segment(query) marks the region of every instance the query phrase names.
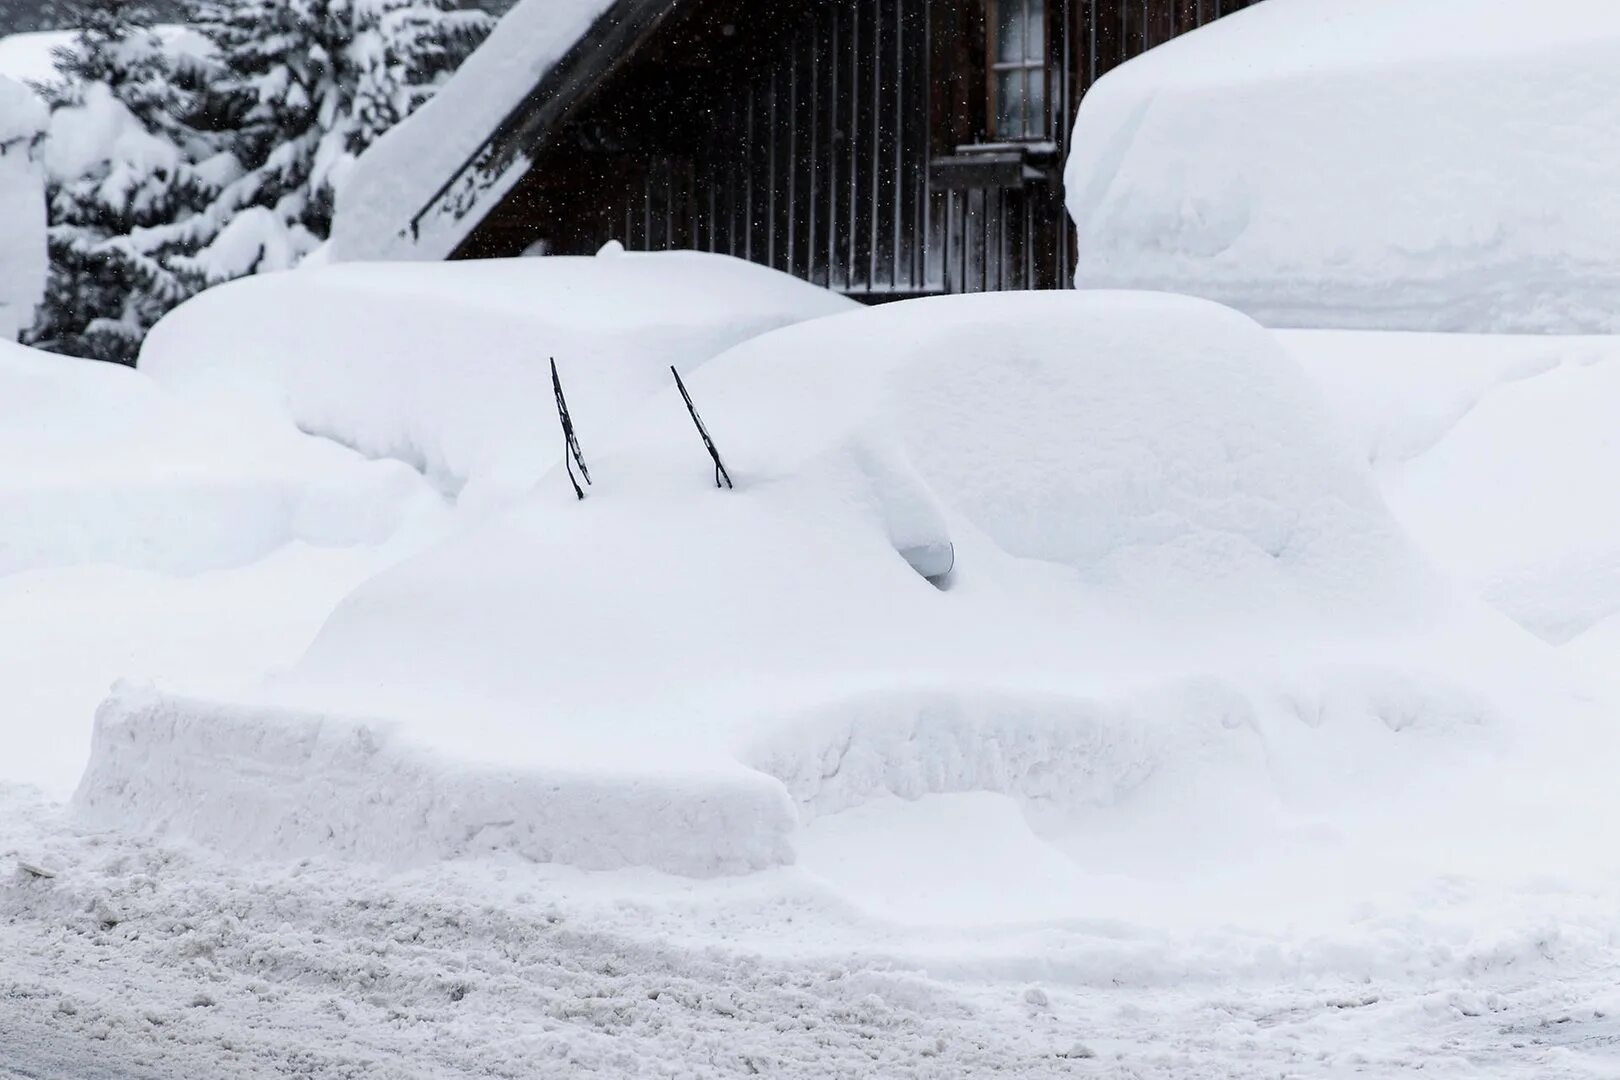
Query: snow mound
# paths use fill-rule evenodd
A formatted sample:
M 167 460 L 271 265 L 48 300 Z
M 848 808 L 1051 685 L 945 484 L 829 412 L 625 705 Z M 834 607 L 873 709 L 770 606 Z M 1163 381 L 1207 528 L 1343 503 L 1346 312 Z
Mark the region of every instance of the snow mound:
M 522 0 L 502 17 L 488 37 L 426 104 L 384 135 L 360 157 L 338 191 L 331 234 L 334 260 L 445 259 L 484 215 L 527 171 L 528 162 L 521 158 L 507 164 L 485 183 L 467 181 L 458 186 L 449 202 L 459 214 L 431 213 L 413 228 L 413 221 L 446 182 L 451 182 L 538 83 L 610 8 L 613 0 Z
M 1620 611 L 1620 498 L 1612 479 L 1620 469 L 1620 449 L 1613 437 L 1612 415 L 1620 405 L 1620 337 L 1510 337 L 1298 331 L 1280 337 L 1310 371 L 1379 472 L 1387 498 L 1398 519 L 1436 562 L 1457 574 L 1525 628 L 1559 646 Z
M 738 488 L 716 491 L 713 467 L 673 386 L 664 386 L 598 435 L 577 412 L 595 486 L 581 504 L 557 467 L 522 500 L 359 587 L 334 613 L 303 660 L 250 699 L 222 705 L 176 695 L 113 699 L 102 712 L 77 805 L 99 821 L 174 830 L 261 853 L 332 847 L 371 857 L 427 858 L 509 847 L 539 857 L 712 873 L 791 859 L 795 825 L 881 798 L 986 791 L 1013 796 L 1071 823 L 1138 800 L 1175 802 L 1189 827 L 1241 812 L 1263 822 L 1289 799 L 1318 811 L 1371 789 L 1376 799 L 1433 786 L 1416 778 L 1448 773 L 1458 749 L 1508 738 L 1527 694 L 1551 726 L 1546 683 L 1523 687 L 1540 654 L 1517 629 L 1452 594 L 1413 551 L 1297 365 L 1247 317 L 1198 299 L 1108 292 L 982 295 L 902 303 L 784 328 L 738 346 L 691 375 L 690 390 Z M 956 568 L 926 581 L 902 553 L 953 544 Z M 477 795 L 479 776 L 500 776 L 506 800 Z M 648 820 L 665 814 L 692 831 L 679 840 Z
M 43 168 L 40 161 L 40 143 L 47 116 L 43 103 L 24 86 L 0 75 L 0 341 L 15 341 L 21 331 L 33 323 L 34 310 L 43 297 L 46 275 L 46 222 Z
M 1612 103 L 1620 98 L 1620 7 L 1603 0 L 1269 0 L 1155 49 L 1104 77 L 1088 94 L 1079 113 L 1066 174 L 1067 201 L 1081 237 L 1076 281 L 1083 287 L 1154 288 L 1215 298 L 1274 326 L 1539 333 L 1610 333 L 1620 329 L 1620 193 L 1611 180 L 1620 163 L 1620 135 Z
M 643 865 L 692 876 L 745 872 L 785 861 L 794 812 L 777 785 L 739 768 L 721 784 L 693 775 L 571 772 L 566 769 L 454 768 L 399 739 L 388 724 L 368 725 L 297 714 L 282 715 L 159 695 L 146 688 L 120 686 L 97 713 L 96 749 L 76 802 L 83 820 L 112 827 L 156 820 L 185 836 L 222 843 L 246 854 L 281 856 L 324 853 L 385 862 L 418 862 L 498 848 L 541 862 L 563 862 L 593 870 Z M 274 768 L 273 776 L 244 784 L 243 768 Z
M 72 46 L 77 36 L 77 30 L 50 30 L 19 33 L 0 36 L 0 76 L 26 83 L 44 83 L 56 78 L 54 50 Z
M 7 77 L 24 83 L 41 84 L 59 79 L 54 56 L 58 49 L 75 49 L 80 32 L 71 28 L 17 33 L 0 37 L 0 77 Z M 191 27 L 179 24 L 165 24 L 152 27 L 151 34 L 170 55 L 183 62 L 204 63 L 213 55 L 213 47 L 206 37 Z M 139 38 L 131 40 L 130 48 L 145 48 L 148 42 Z
M 664 384 L 670 363 L 687 370 L 743 340 L 790 323 L 851 309 L 854 303 L 783 274 L 727 257 L 694 252 L 399 265 L 344 264 L 253 277 L 207 290 L 161 320 L 144 342 L 139 367 L 162 385 L 186 397 L 259 410 L 371 456 L 405 461 L 452 494 L 523 490 L 560 457 L 561 442 L 547 360 L 556 357 L 579 431 L 586 439 L 598 434 L 640 396 Z
M 0 457 L 27 467 L 10 470 L 0 485 L 0 575 L 56 566 L 103 562 L 167 573 L 191 573 L 248 563 L 293 540 L 334 546 L 381 541 L 425 508 L 432 497 L 411 471 L 392 463 L 365 463 L 344 450 L 277 429 L 267 429 L 238 414 L 194 412 L 140 373 L 120 366 L 60 356 L 0 342 Z

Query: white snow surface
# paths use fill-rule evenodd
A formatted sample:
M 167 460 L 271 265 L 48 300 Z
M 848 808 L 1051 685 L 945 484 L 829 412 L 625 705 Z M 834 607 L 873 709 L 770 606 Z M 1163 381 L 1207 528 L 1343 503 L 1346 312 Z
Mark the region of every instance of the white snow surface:
M 19 33 L 0 36 L 0 76 L 26 83 L 46 83 L 56 78 L 54 50 L 72 46 L 77 34 L 75 30 L 51 30 Z
M 46 122 L 45 106 L 29 88 L 0 74 L 0 342 L 16 340 L 20 332 L 33 322 L 34 311 L 43 296 L 46 274 L 46 223 L 44 170 L 40 160 L 40 137 Z
M 1620 328 L 1620 192 L 1610 180 L 1620 165 L 1620 135 L 1612 103 L 1620 99 L 1620 6 L 1599 0 L 1269 0 L 1154 49 L 1105 76 L 1087 95 L 1080 110 L 1066 172 L 1067 201 L 1080 235 L 1077 281 L 1082 287 L 1152 288 L 1215 298 L 1274 326 L 1494 332 L 1611 333 Z
M 596 439 L 641 397 L 667 384 L 670 364 L 688 372 L 736 343 L 790 323 L 852 309 L 855 304 L 778 272 L 728 257 L 698 253 L 609 254 L 595 256 L 413 264 L 341 264 L 252 277 L 208 290 L 167 315 L 146 337 L 139 369 L 175 393 L 234 412 L 255 409 L 274 422 L 326 437 L 371 456 L 405 461 L 467 505 L 519 495 L 562 455 L 548 359 L 556 358 L 581 438 Z
M 103 705 L 77 806 L 83 822 L 162 829 L 254 855 L 340 853 L 394 863 L 497 850 L 603 870 L 636 865 L 701 876 L 790 863 L 802 824 L 883 798 L 987 792 L 1013 797 L 1040 820 L 1040 832 L 1097 872 L 1139 881 L 1190 859 L 1258 873 L 1300 827 L 1376 790 L 1380 808 L 1311 881 L 1338 884 L 1349 866 L 1434 842 L 1435 834 L 1405 835 L 1411 817 L 1463 812 L 1498 818 L 1537 796 L 1496 774 L 1500 754 L 1538 755 L 1591 732 L 1581 683 L 1542 644 L 1447 586 L 1409 544 L 1298 366 L 1250 319 L 1202 300 L 1105 292 L 995 295 L 914 302 L 803 323 L 752 339 L 694 372 L 691 390 L 739 488 L 724 492 L 672 386 L 595 428 L 615 405 L 586 377 L 572 405 L 596 485 L 580 504 L 557 467 L 516 504 L 477 516 L 441 545 L 366 583 L 340 604 L 300 663 L 253 694 L 226 701 L 167 690 L 123 690 Z M 923 581 L 898 553 L 952 542 L 958 566 L 945 581 Z M 1252 912 L 1246 872 L 1209 889 Z M 1518 843 L 1510 815 L 1489 850 Z M 1135 887 L 1108 892 L 1121 907 L 1144 902 Z
M 53 30 L 26 32 L 0 36 L 0 76 L 26 83 L 46 83 L 58 79 L 54 54 L 57 49 L 73 49 L 80 31 L 69 29 Z M 201 61 L 212 55 L 212 45 L 204 36 L 188 26 L 176 24 L 162 24 L 152 28 L 153 32 L 173 56 Z
M 1561 647 L 1620 613 L 1620 497 L 1610 479 L 1620 467 L 1610 416 L 1620 405 L 1620 338 L 1295 331 L 1279 335 L 1323 389 L 1353 441 L 1375 468 L 1393 512 L 1429 555 L 1534 634 Z
M 415 473 L 396 462 L 374 462 L 247 415 L 193 410 L 135 370 L 0 343 L 0 457 L 11 464 L 0 484 L 0 689 L 8 705 L 0 717 L 0 780 L 32 783 L 58 795 L 71 791 L 87 759 L 91 715 L 113 681 L 127 676 L 180 678 L 219 690 L 251 685 L 272 668 L 295 660 L 338 598 L 387 561 L 401 539 L 436 527 L 441 501 Z
M 227 529 L 214 557 L 159 531 L 170 569 L 53 560 L 0 581 L 0 1076 L 781 1077 L 1579 1077 L 1612 1077 L 1620 1060 L 1615 688 L 1578 671 L 1617 638 L 1611 617 L 1555 650 L 1466 598 L 1516 499 L 1538 495 L 1502 458 L 1523 453 L 1555 493 L 1534 506 L 1584 536 L 1516 531 L 1505 552 L 1542 562 L 1548 597 L 1584 579 L 1564 551 L 1601 542 L 1612 469 L 1599 430 L 1613 341 L 1342 333 L 1274 335 L 1202 301 L 1125 294 L 1049 294 L 916 303 L 799 324 L 746 343 L 690 372 L 690 387 L 739 487 L 723 492 L 675 394 L 621 395 L 577 365 L 564 368 L 595 486 L 576 504 L 551 447 L 527 489 L 411 527 L 351 533 L 347 547 L 293 541 L 245 563 Z M 122 460 L 139 504 L 142 453 L 206 462 L 223 484 L 256 457 L 343 493 L 377 469 L 408 480 L 404 517 L 426 487 L 392 462 L 367 462 L 290 432 L 279 367 L 216 398 L 195 385 L 14 350 L 0 403 L 8 491 L 57 454 L 63 481 Z M 71 808 L 4 781 L 61 789 L 84 758 L 92 705 L 116 676 L 132 675 L 102 707 L 93 766 Z M 895 549 L 949 538 L 957 569 L 937 586 L 915 576 Z M 247 333 L 223 317 L 213 324 L 220 370 Z M 295 306 L 251 334 L 297 333 L 306 311 Z M 446 392 L 443 413 L 483 407 L 478 397 Z M 199 501 L 196 522 L 238 513 Z M 455 431 L 422 408 L 419 431 Z M 366 354 L 358 335 L 326 360 Z M 70 501 L 30 514 L 45 529 Z M 78 531 L 123 530 L 115 513 Z M 1442 529 L 1447 513 L 1488 527 Z
M 331 238 L 334 261 L 394 259 L 438 260 L 447 257 L 480 219 L 527 172 L 528 161 L 520 159 L 485 186 L 466 183 L 455 188 L 450 203 L 460 214 L 430 212 L 412 233 L 412 221 L 441 187 L 451 179 L 537 84 L 611 7 L 613 0 L 522 0 L 501 18 L 488 37 L 426 104 L 366 149 L 338 189 Z
M 121 366 L 58 356 L 13 345 L 0 347 L 0 453 L 9 461 L 28 462 L 0 487 L 0 575 L 56 566 L 104 562 L 167 573 L 192 573 L 247 564 L 294 540 L 335 547 L 379 542 L 399 527 L 426 495 L 418 477 L 397 462 L 366 462 L 332 445 L 242 417 L 191 409 L 139 372 Z

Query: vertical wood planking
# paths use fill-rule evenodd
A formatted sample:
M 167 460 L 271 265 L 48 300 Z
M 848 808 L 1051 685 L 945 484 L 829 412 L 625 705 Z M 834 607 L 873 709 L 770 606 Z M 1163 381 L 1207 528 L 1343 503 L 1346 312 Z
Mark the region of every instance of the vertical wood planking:
M 859 232 L 859 159 L 861 140 L 861 121 L 862 107 L 861 74 L 865 69 L 861 54 L 861 11 L 863 6 L 859 0 L 851 2 L 849 129 L 848 136 L 849 192 L 846 217 L 847 248 L 846 287 L 854 287 L 857 261 L 856 239 Z
M 975 72 L 984 48 L 977 5 L 960 0 L 806 0 L 796 21 L 745 30 L 730 64 L 717 66 L 708 124 L 694 133 L 679 127 L 627 132 L 627 152 L 599 151 L 588 166 L 594 186 L 578 184 L 577 206 L 557 249 L 595 249 L 618 233 L 631 248 L 693 248 L 735 254 L 856 295 L 1060 287 L 1071 285 L 1077 243 L 1056 178 L 1003 189 L 935 190 L 929 167 L 930 156 L 983 136 L 985 86 Z M 1134 55 L 1249 4 L 1248 0 L 1048 0 L 1048 111 L 1036 136 L 1052 141 L 1058 163 L 1068 158 L 1079 102 L 1094 80 Z M 701 117 L 705 101 L 692 102 Z

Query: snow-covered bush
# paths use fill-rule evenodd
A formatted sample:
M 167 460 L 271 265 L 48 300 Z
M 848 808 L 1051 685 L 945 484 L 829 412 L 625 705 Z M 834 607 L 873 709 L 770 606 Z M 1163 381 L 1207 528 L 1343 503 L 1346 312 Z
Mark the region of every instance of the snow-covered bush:
M 49 180 L 51 278 L 47 300 L 30 335 L 31 343 L 60 352 L 132 363 L 144 331 L 168 308 L 195 290 L 195 284 L 170 265 L 179 248 L 154 233 L 153 228 L 188 217 L 207 202 L 234 170 L 234 161 L 219 150 L 217 138 L 205 131 L 211 60 L 195 35 L 160 35 L 151 28 L 145 8 L 122 0 L 102 0 L 82 11 L 85 23 L 72 44 L 57 51 L 57 80 L 44 86 L 52 109 L 46 149 Z
M 248 274 L 291 267 L 320 243 L 328 230 L 333 194 L 355 156 L 390 125 L 414 109 L 480 39 L 490 21 L 482 12 L 458 10 L 446 0 L 197 0 L 193 30 L 158 34 L 145 7 L 134 0 L 90 0 L 81 13 L 82 28 L 72 47 L 58 51 L 58 79 L 46 88 L 53 111 L 49 137 L 52 277 L 50 295 L 30 341 L 53 350 L 132 362 L 147 328 L 176 303 L 210 285 Z
M 481 11 L 457 9 L 452 0 L 198 0 L 195 24 L 217 49 L 222 76 L 210 87 L 216 120 L 227 132 L 225 143 L 240 169 L 201 213 L 159 232 L 192 251 L 175 263 L 207 285 L 261 270 L 285 268 L 315 248 L 329 232 L 334 195 L 356 156 L 385 130 L 415 109 L 481 40 L 491 23 Z

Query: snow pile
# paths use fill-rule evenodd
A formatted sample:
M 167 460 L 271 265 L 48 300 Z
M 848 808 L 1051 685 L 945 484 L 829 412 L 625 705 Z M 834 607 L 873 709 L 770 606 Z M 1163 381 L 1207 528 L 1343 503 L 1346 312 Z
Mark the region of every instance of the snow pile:
M 27 467 L 10 469 L 0 486 L 0 575 L 47 567 L 102 562 L 167 573 L 191 573 L 248 563 L 295 539 L 331 546 L 376 542 L 392 534 L 430 499 L 411 471 L 393 463 L 366 463 L 337 447 L 252 423 L 249 416 L 192 412 L 141 373 L 119 366 L 0 345 L 0 457 Z
M 0 36 L 0 76 L 27 83 L 47 83 L 59 78 L 54 55 L 58 49 L 74 49 L 80 32 L 76 30 L 46 30 Z M 175 24 L 153 26 L 152 31 L 171 55 L 183 61 L 203 62 L 214 52 L 211 43 L 200 33 L 188 26 Z
M 1620 446 L 1614 441 L 1612 416 L 1620 406 L 1620 337 L 1510 337 L 1297 331 L 1282 334 L 1283 343 L 1306 365 L 1380 474 L 1392 510 L 1426 551 L 1526 628 L 1553 644 L 1562 644 L 1620 613 L 1620 495 L 1612 479 L 1620 472 Z
M 15 341 L 20 331 L 32 324 L 35 307 L 43 297 L 46 272 L 46 224 L 43 169 L 39 160 L 40 143 L 47 112 L 34 93 L 0 74 L 0 341 Z
M 368 462 L 330 444 L 255 422 L 250 413 L 191 409 L 136 370 L 0 344 L 0 457 L 9 464 L 0 478 L 0 693 L 0 781 L 26 782 L 56 793 L 70 792 L 85 765 L 94 710 L 113 680 L 125 677 L 181 677 L 216 692 L 255 683 L 265 672 L 298 658 L 336 602 L 353 586 L 437 529 L 442 503 L 412 471 L 394 462 Z
M 447 257 L 478 221 L 527 171 L 528 162 L 522 158 L 502 164 L 486 179 L 460 174 L 490 135 L 611 6 L 611 0 L 522 0 L 499 21 L 491 34 L 424 106 L 384 135 L 361 156 L 338 191 L 332 230 L 333 258 L 344 261 L 378 259 L 441 259 Z M 413 228 L 413 218 L 428 205 L 443 184 L 460 179 L 447 203 L 456 213 L 438 207 Z
M 164 318 L 145 339 L 139 368 L 173 391 L 238 408 L 269 406 L 273 415 L 374 457 L 393 457 L 420 469 L 442 489 L 467 495 L 523 490 L 560 457 L 561 442 L 547 358 L 556 358 L 581 436 L 598 437 L 636 398 L 664 385 L 671 363 L 687 370 L 749 337 L 793 322 L 851 309 L 855 304 L 775 271 L 721 256 L 690 252 L 409 265 L 335 265 L 242 280 L 206 291 Z
M 595 486 L 580 504 L 557 467 L 524 500 L 361 587 L 337 609 L 302 662 L 250 699 L 226 704 L 167 694 L 122 693 L 104 707 L 77 806 L 87 820 L 162 827 L 257 854 L 334 849 L 376 858 L 418 859 L 498 848 L 595 867 L 641 864 L 697 875 L 786 861 L 799 824 L 883 797 L 990 791 L 1013 796 L 1069 827 L 1135 806 L 1160 807 L 1167 842 L 1238 855 L 1275 837 L 1280 815 L 1428 795 L 1463 776 L 1472 750 L 1518 738 L 1517 716 L 1534 700 L 1547 739 L 1568 707 L 1542 677 L 1539 648 L 1510 625 L 1452 594 L 1417 558 L 1296 365 L 1248 318 L 1202 301 L 1151 294 L 995 294 L 906 303 L 793 326 L 742 344 L 693 374 L 690 389 L 738 487 L 717 492 L 711 463 L 674 388 L 668 385 L 605 428 L 586 424 L 607 405 L 582 397 L 575 412 Z M 955 545 L 956 569 L 930 582 L 909 566 L 905 552 Z
M 55 49 L 71 46 L 77 35 L 75 30 L 51 30 L 11 34 L 0 37 L 0 76 L 25 83 L 45 83 L 56 77 L 54 54 Z
M 1080 286 L 1153 288 L 1210 297 L 1240 308 L 1267 325 L 1493 332 L 1604 333 L 1620 330 L 1620 205 L 1620 134 L 1612 104 L 1620 98 L 1620 7 L 1606 0 L 1269 0 L 1155 49 L 1111 73 L 1089 92 L 1079 114 L 1066 179 L 1068 204 L 1081 238 L 1077 276 Z
M 102 196 L 108 202 L 122 207 L 150 174 L 176 171 L 182 160 L 182 150 L 164 138 L 152 133 L 101 81 L 85 84 L 81 103 L 56 109 L 51 115 L 44 160 L 53 178 L 66 183 L 85 176 L 99 176 Z

